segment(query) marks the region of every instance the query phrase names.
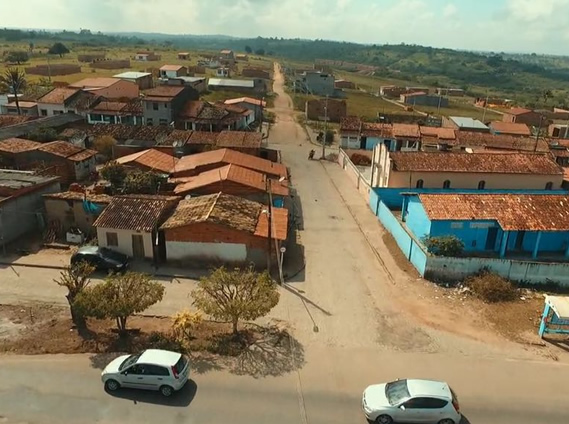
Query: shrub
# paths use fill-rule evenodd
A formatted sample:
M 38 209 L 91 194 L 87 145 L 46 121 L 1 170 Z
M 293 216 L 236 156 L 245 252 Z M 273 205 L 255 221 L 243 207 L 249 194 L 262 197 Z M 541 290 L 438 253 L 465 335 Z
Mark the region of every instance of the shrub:
M 186 311 L 178 312 L 174 317 L 172 327 L 172 331 L 175 338 L 178 342 L 185 345 L 189 340 L 193 338 L 193 333 L 196 328 L 200 325 L 203 320 L 202 314 L 198 312 L 194 313 L 184 310 Z
M 450 236 L 430 237 L 426 237 L 422 240 L 428 251 L 432 254 L 439 256 L 452 256 L 454 257 L 463 255 L 464 243 L 459 239 L 455 236 L 449 235 Z
M 468 278 L 465 283 L 476 297 L 487 303 L 492 303 L 512 301 L 518 297 L 518 288 L 510 281 L 500 276 L 485 269 L 476 275 Z

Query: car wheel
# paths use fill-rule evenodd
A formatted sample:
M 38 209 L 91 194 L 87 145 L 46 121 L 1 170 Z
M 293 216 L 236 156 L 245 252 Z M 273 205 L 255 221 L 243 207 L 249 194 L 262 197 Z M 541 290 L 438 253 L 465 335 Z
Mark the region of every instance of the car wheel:
M 174 391 L 172 387 L 164 385 L 165 386 L 161 386 L 160 389 L 161 394 L 165 397 L 170 397 L 173 393 Z
M 376 422 L 378 424 L 392 424 L 393 422 L 393 420 L 391 416 L 383 414 L 377 417 Z
M 455 424 L 455 421 L 451 419 L 443 419 L 439 421 L 438 424 Z
M 115 380 L 111 379 L 105 382 L 105 389 L 110 392 L 113 392 L 119 389 L 120 388 L 120 384 Z

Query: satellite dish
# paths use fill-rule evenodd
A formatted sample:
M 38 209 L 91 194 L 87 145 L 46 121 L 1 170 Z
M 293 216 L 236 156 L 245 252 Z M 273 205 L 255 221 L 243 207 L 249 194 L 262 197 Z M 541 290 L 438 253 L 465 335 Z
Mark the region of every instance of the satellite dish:
M 185 196 L 184 199 L 185 200 L 190 200 L 192 197 L 193 196 L 189 194 Z

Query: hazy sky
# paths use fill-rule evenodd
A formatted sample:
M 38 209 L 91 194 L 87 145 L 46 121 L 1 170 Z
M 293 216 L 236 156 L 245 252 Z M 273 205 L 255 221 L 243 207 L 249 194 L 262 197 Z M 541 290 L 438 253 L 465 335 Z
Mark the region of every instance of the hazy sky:
M 370 43 L 410 43 L 464 49 L 569 54 L 569 0 L 0 0 L 0 26 L 75 30 L 86 28 L 96 31 L 131 31 L 196 34 L 223 34 L 246 37 L 266 36 L 334 39 Z

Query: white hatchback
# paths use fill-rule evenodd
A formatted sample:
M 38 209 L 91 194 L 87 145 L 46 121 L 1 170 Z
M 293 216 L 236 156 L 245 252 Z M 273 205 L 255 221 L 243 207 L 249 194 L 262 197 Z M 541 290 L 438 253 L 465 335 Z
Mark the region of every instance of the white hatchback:
M 106 390 L 110 392 L 116 391 L 122 387 L 139 389 L 160 391 L 163 396 L 171 396 L 173 392 L 181 389 L 189 379 L 189 361 L 187 357 L 179 353 L 170 351 L 154 349 L 149 349 L 138 354 L 121 356 L 115 359 L 106 366 L 101 375 Z
M 378 424 L 405 423 L 421 423 L 458 424 L 461 419 L 458 400 L 455 394 L 447 383 L 432 380 L 404 379 L 382 384 L 378 384 L 367 387 L 363 393 L 362 406 L 367 419 Z

